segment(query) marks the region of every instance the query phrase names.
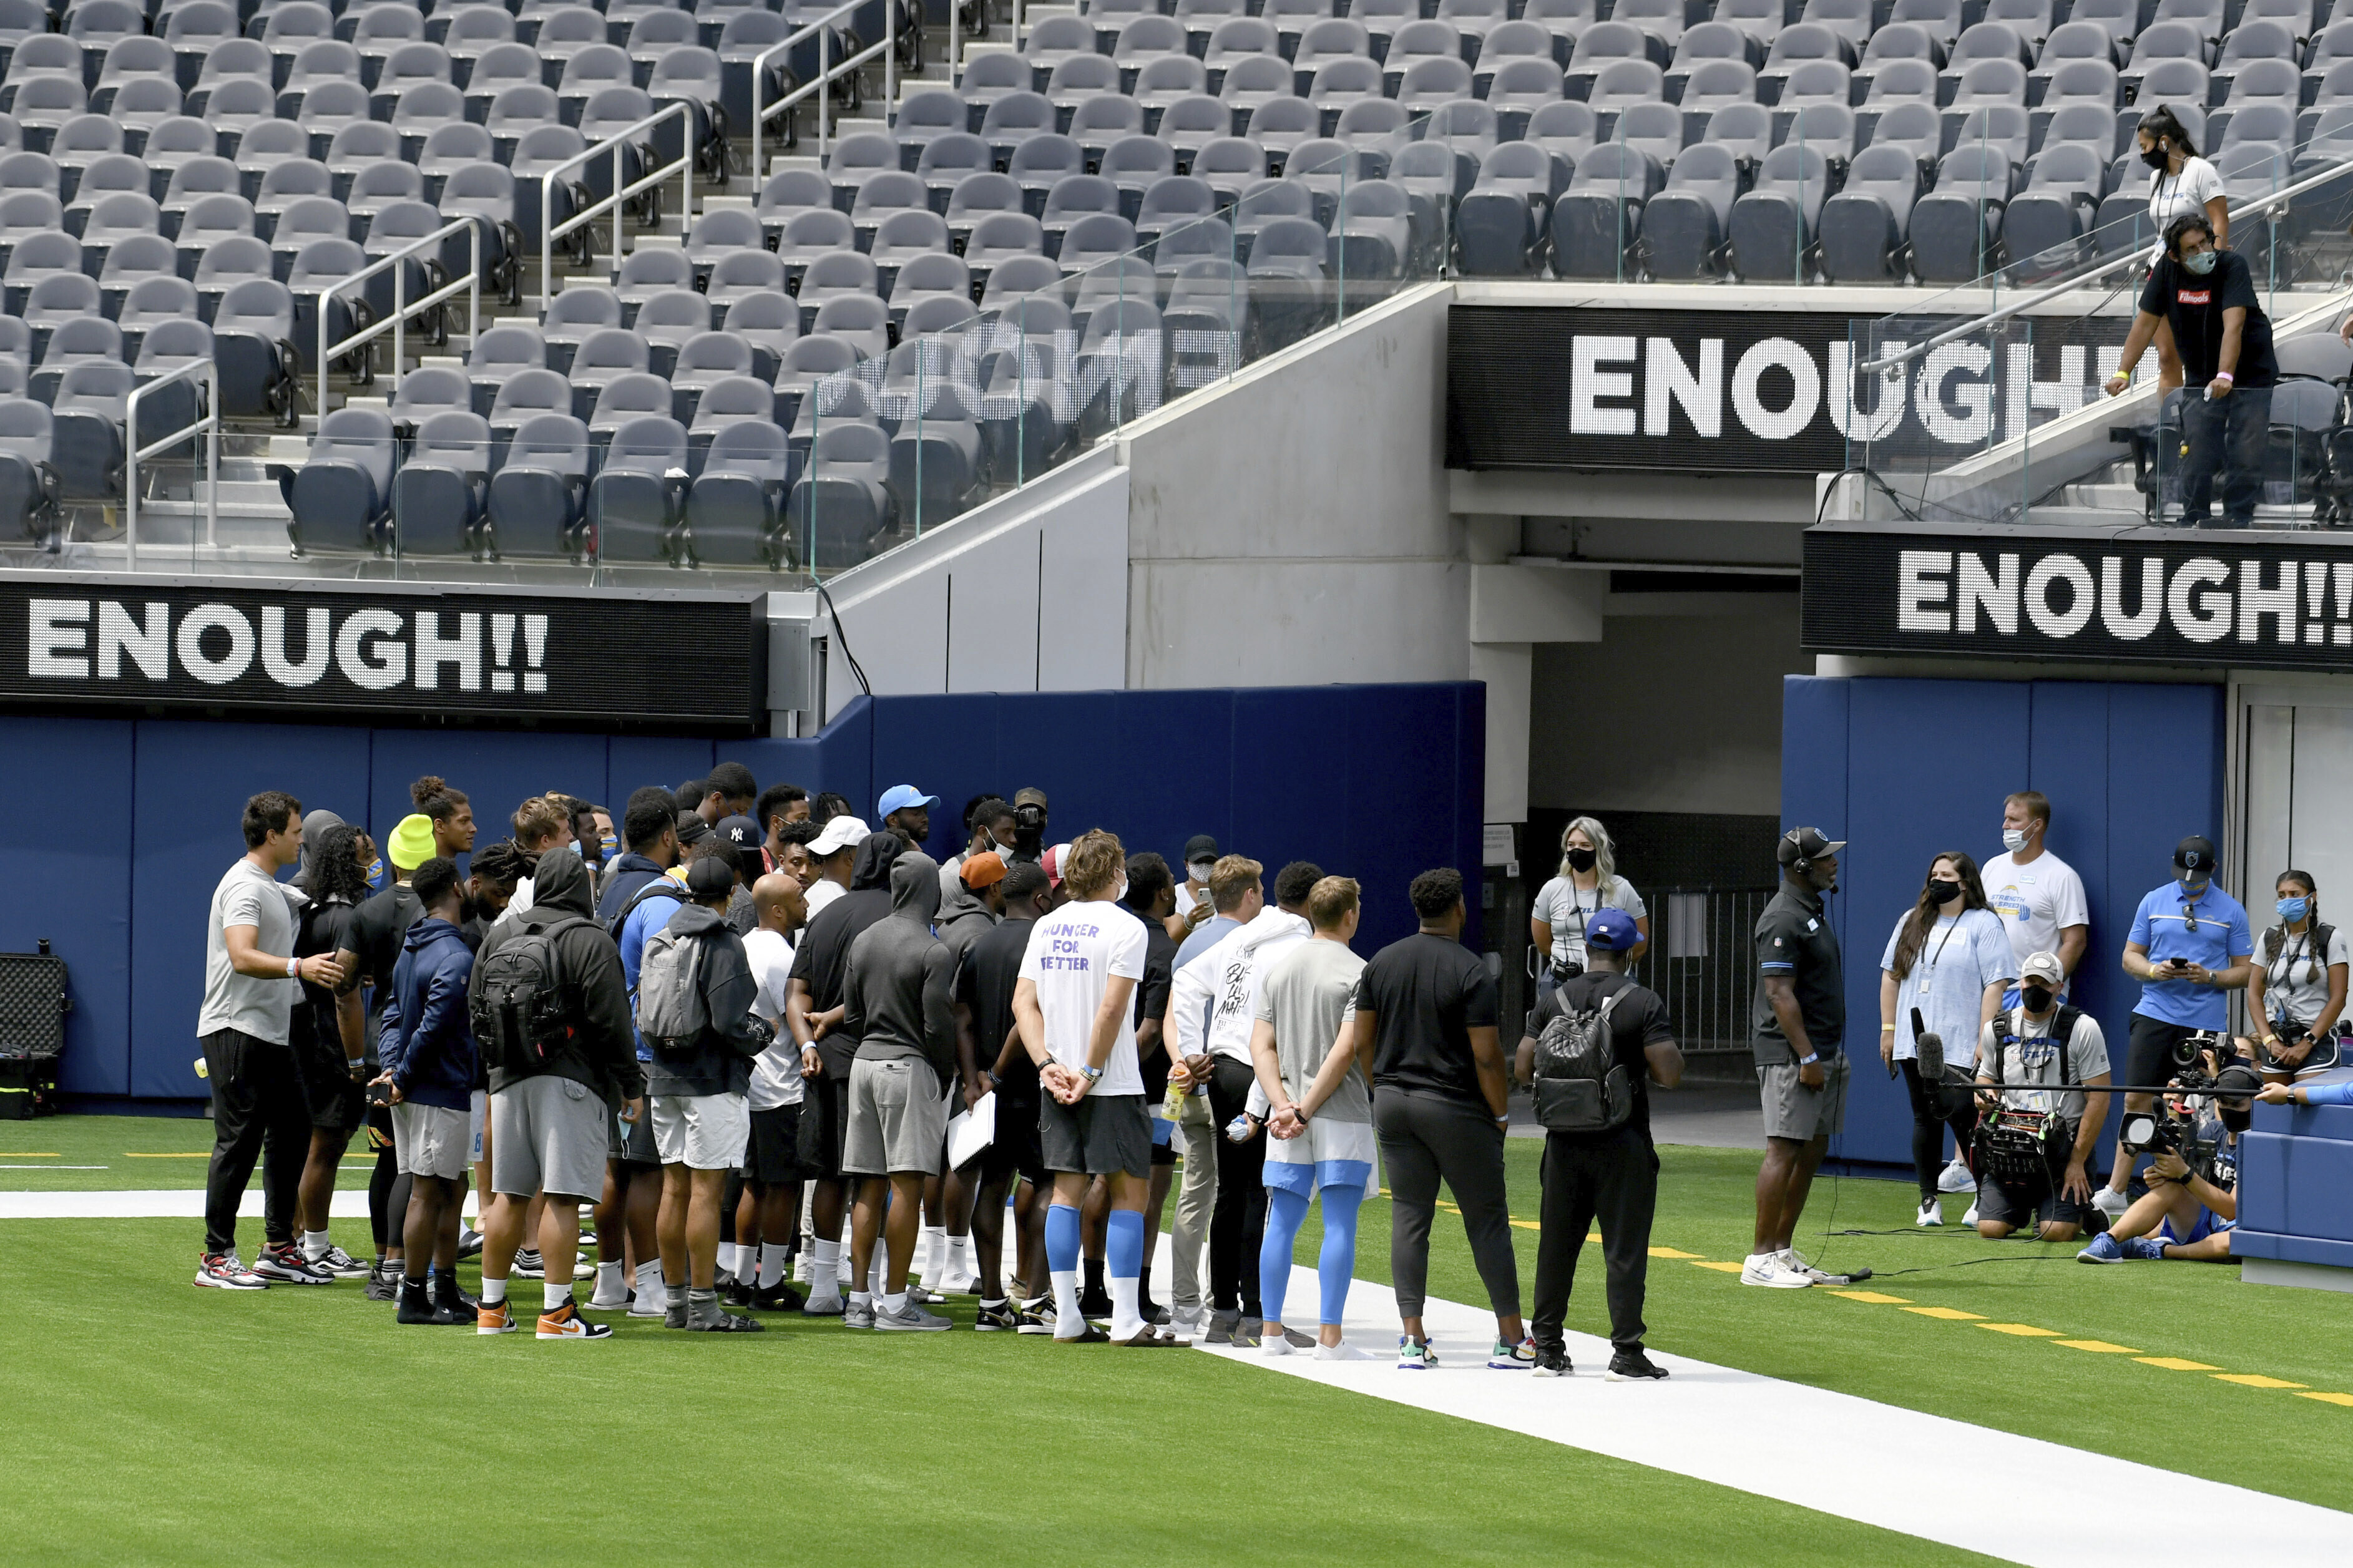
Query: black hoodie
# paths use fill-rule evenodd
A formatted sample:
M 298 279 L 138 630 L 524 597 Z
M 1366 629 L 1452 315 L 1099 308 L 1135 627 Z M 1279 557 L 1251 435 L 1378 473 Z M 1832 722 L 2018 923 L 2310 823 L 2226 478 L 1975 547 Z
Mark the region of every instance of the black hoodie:
M 858 935 L 891 912 L 891 869 L 905 846 L 895 835 L 885 832 L 869 835 L 858 847 L 849 891 L 830 902 L 811 921 L 796 952 L 789 977 L 807 984 L 811 1012 L 825 1012 L 843 1002 L 843 983 L 850 944 Z M 818 1043 L 818 1048 L 828 1078 L 846 1082 L 856 1050 L 857 1037 L 838 1027 Z
M 938 866 L 921 852 L 909 851 L 899 856 L 891 873 L 892 909 L 888 917 L 872 924 L 851 942 L 844 982 L 845 1017 L 840 1033 L 856 1044 L 856 1058 L 879 1061 L 925 1060 L 934 1068 L 942 1089 L 956 1077 L 955 1028 L 952 986 L 955 955 L 932 933 L 931 923 L 939 904 Z
M 546 851 L 534 871 L 534 903 L 528 911 L 497 922 L 486 937 L 473 971 L 474 984 L 480 986 L 488 958 L 523 930 L 543 930 L 566 919 L 576 921 L 554 935 L 556 961 L 577 1009 L 566 1045 L 548 1054 L 540 1076 L 556 1076 L 582 1082 L 610 1100 L 636 1099 L 645 1092 L 645 1076 L 636 1058 L 630 1004 L 617 944 L 595 921 L 586 870 L 577 853 L 568 847 Z M 489 1089 L 495 1094 L 518 1080 L 494 1066 L 489 1075 Z

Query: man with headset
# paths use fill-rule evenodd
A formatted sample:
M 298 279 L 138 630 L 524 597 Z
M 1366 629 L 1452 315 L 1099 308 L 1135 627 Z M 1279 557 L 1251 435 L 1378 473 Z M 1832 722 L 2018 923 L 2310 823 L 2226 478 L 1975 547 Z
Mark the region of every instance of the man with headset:
M 1840 1049 L 1845 1017 L 1841 949 L 1825 912 L 1824 897 L 1837 886 L 1839 842 L 1807 826 L 1784 834 L 1776 849 L 1784 879 L 1754 928 L 1759 973 L 1752 1011 L 1755 1056 L 1760 1079 L 1767 1146 L 1756 1185 L 1755 1245 L 1739 1275 L 1743 1285 L 1801 1289 L 1831 1279 L 1797 1256 L 1792 1238 L 1830 1136 L 1842 1130 L 1850 1064 Z

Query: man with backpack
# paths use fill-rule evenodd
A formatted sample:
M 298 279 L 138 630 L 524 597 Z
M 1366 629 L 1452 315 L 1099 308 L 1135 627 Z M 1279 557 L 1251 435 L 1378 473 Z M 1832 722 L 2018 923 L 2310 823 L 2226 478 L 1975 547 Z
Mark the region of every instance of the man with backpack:
M 637 984 L 637 1026 L 651 1058 L 646 1072 L 663 1182 L 657 1236 L 666 1297 L 666 1327 L 697 1331 L 757 1332 L 765 1327 L 756 1319 L 725 1312 L 717 1301 L 716 1268 L 723 1200 L 728 1174 L 741 1164 L 749 1132 L 748 1090 L 751 1064 L 774 1037 L 752 1009 L 758 992 L 743 939 L 727 922 L 724 912 L 736 884 L 731 853 L 698 857 L 687 873 L 688 899 L 644 947 Z
M 1598 1219 L 1602 1240 L 1613 1352 L 1608 1373 L 1609 1381 L 1662 1380 L 1668 1374 L 1645 1356 L 1642 1341 L 1649 1239 L 1656 1204 L 1658 1163 L 1651 1135 L 1647 1081 L 1672 1089 L 1683 1069 L 1662 999 L 1625 974 L 1626 953 L 1644 940 L 1630 914 L 1606 907 L 1590 917 L 1585 927 L 1586 970 L 1538 999 L 1517 1052 L 1517 1076 L 1533 1089 L 1536 1117 L 1546 1131 L 1541 1168 L 1542 1205 L 1533 1329 L 1538 1376 L 1570 1376 L 1562 1328 L 1581 1249 Z
M 1978 1131 L 1978 1233 L 1994 1241 L 2031 1222 L 2045 1243 L 2073 1241 L 2084 1227 L 2094 1194 L 2087 1169 L 2106 1117 L 2112 1075 L 2104 1035 L 2095 1018 L 2058 998 L 2065 973 L 2056 952 L 2031 953 L 2021 966 L 2019 1005 L 1983 1025 L 1978 1051 L 1976 1079 L 1982 1115 Z
M 617 945 L 593 920 L 587 873 L 575 850 L 559 847 L 543 855 L 535 871 L 535 905 L 506 929 L 493 928 L 476 959 L 469 992 L 473 1036 L 485 1056 L 491 1101 L 493 1204 L 485 1217 L 479 1333 L 500 1334 L 515 1329 L 505 1292 L 533 1194 L 547 1194 L 538 1238 L 543 1258 L 561 1260 L 576 1256 L 579 1204 L 593 1200 L 603 1187 L 607 1119 L 616 1105 L 625 1123 L 643 1116 L 644 1077 L 634 1055 L 628 999 Z M 612 1331 L 583 1321 L 573 1303 L 569 1280 L 559 1268 L 544 1282 L 539 1339 L 602 1339 Z
M 477 1308 L 460 1293 L 454 1270 L 471 1134 L 470 1100 L 479 1061 L 468 1018 L 469 981 L 475 957 L 458 929 L 464 907 L 455 861 L 436 856 L 416 868 L 409 882 L 423 909 L 421 918 L 406 931 L 383 1012 L 379 1048 L 394 1127 L 398 1170 L 413 1184 L 404 1219 L 404 1249 L 396 1321 L 404 1325 L 477 1324 Z

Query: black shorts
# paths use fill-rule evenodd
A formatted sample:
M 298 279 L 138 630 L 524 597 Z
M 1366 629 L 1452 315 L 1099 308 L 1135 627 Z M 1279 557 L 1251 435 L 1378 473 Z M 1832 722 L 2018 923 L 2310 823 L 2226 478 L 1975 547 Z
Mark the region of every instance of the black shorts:
M 634 1121 L 623 1123 L 615 1110 L 607 1111 L 608 1159 L 627 1165 L 659 1170 L 661 1162 L 652 1128 L 651 1110 L 649 1102 Z
M 315 1048 L 301 1058 L 301 1066 L 313 1129 L 336 1132 L 346 1139 L 364 1122 L 368 1110 L 364 1087 L 353 1078 L 347 1059 L 339 1049 L 332 1053 Z
M 796 1184 L 807 1178 L 798 1153 L 803 1106 L 796 1104 L 750 1111 L 750 1131 L 743 1173 L 746 1180 L 770 1186 Z
M 1000 1179 L 1019 1178 L 1042 1190 L 1050 1182 L 1040 1142 L 1038 1108 L 1034 1102 L 1007 1101 L 1000 1092 L 993 1142 L 980 1154 L 977 1184 L 986 1185 Z
M 1105 1175 L 1122 1173 L 1140 1179 L 1148 1176 L 1152 1149 L 1149 1117 L 1142 1093 L 1109 1095 L 1091 1092 L 1072 1106 L 1050 1098 L 1040 1103 L 1039 1135 L 1046 1166 L 1050 1172 Z
M 368 1146 L 371 1152 L 384 1156 L 395 1154 L 395 1142 L 389 1105 L 371 1101 L 364 1101 L 364 1125 L 368 1133 Z
M 2126 1063 L 2127 1083 L 2141 1086 L 2164 1085 L 2177 1073 L 2169 1053 L 2179 1041 L 2203 1031 L 2186 1026 L 2171 1024 L 2135 1013 L 2130 1019 Z
M 802 1180 L 841 1181 L 848 1121 L 848 1084 L 846 1079 L 835 1079 L 829 1073 L 807 1081 L 804 1101 L 797 1129 L 798 1158 Z
M 1979 1181 L 1976 1208 L 1979 1219 L 2021 1228 L 2031 1222 L 2073 1225 L 2080 1230 L 2085 1220 L 2085 1206 L 2062 1195 L 2060 1176 L 2025 1184 L 2006 1184 L 1988 1175 Z

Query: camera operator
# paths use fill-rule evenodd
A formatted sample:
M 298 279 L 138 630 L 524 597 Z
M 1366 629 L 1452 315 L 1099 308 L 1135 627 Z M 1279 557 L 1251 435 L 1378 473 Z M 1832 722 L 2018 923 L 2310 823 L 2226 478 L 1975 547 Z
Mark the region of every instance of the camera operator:
M 2037 1234 L 2044 1242 L 2065 1242 L 2078 1236 L 2093 1196 L 2086 1163 L 2106 1114 L 2111 1077 L 2104 1035 L 2092 1016 L 2057 998 L 2065 972 L 2056 952 L 2033 953 L 2021 964 L 2020 1005 L 1984 1026 L 1978 1054 L 1978 1100 L 1983 1115 L 1978 1132 L 1978 1232 L 1989 1240 L 2007 1237 L 2030 1216 L 2038 1222 Z
M 2149 1129 L 2147 1191 L 2102 1235 L 2078 1254 L 2078 1262 L 2099 1264 L 2133 1260 L 2230 1261 L 2230 1232 L 2235 1225 L 2239 1135 L 2251 1121 L 2251 1098 L 2240 1096 L 2160 1096 L 2156 1113 L 2164 1119 Z M 2175 1081 L 2255 1090 L 2256 1074 L 2235 1057 L 2224 1060 L 2211 1047 L 2201 1049 L 2200 1067 Z M 2239 1056 L 2251 1055 L 2249 1041 L 2237 1041 Z

